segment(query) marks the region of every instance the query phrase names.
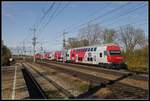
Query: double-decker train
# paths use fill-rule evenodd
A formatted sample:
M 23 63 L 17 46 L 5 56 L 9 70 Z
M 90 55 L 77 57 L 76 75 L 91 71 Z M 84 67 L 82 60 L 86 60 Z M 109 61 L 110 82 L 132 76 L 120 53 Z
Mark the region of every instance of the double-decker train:
M 106 44 L 100 45 L 90 46 L 75 48 L 70 49 L 61 51 L 55 51 L 42 54 L 37 53 L 35 56 L 37 58 L 42 58 L 50 60 L 60 61 L 67 62 L 79 63 L 100 65 L 100 66 L 108 68 L 122 68 L 124 65 L 123 60 L 123 56 L 121 54 L 121 50 L 119 46 L 119 45 L 112 43 L 108 44 Z

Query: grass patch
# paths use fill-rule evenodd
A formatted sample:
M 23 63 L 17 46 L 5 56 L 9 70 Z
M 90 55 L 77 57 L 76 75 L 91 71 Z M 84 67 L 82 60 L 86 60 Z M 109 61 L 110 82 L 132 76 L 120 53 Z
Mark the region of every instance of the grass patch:
M 81 84 L 79 88 L 80 93 L 81 92 L 84 92 L 88 90 L 89 86 L 88 84 Z

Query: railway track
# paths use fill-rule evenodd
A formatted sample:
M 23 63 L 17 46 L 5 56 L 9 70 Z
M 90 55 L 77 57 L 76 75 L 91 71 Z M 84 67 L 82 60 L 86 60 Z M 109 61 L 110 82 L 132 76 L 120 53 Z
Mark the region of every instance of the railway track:
M 90 89 L 86 92 L 85 93 L 80 95 L 77 97 L 75 98 L 83 98 L 88 96 L 86 95 L 90 95 L 94 93 L 99 89 L 112 86 L 112 88 L 118 89 L 117 90 L 119 94 L 121 92 L 125 92 L 127 91 L 124 91 L 128 89 L 133 95 L 134 96 L 135 92 L 136 93 L 142 96 L 147 96 L 148 90 L 147 88 L 139 86 L 134 86 L 134 82 L 133 85 L 129 85 L 125 83 L 124 84 L 124 79 L 128 79 L 129 77 L 133 75 L 133 74 L 128 73 L 124 74 L 123 74 L 116 79 L 114 79 L 112 80 L 100 77 L 99 77 L 85 73 L 69 69 L 67 68 L 69 67 L 63 68 L 62 69 L 63 65 L 62 66 L 54 65 L 50 63 L 44 63 L 36 62 L 39 64 L 50 68 L 53 69 L 57 70 L 57 71 L 65 73 L 83 80 L 87 81 L 91 83 L 91 89 Z M 125 95 L 130 96 L 132 96 L 127 94 L 128 93 L 123 93 L 123 97 Z M 120 88 L 124 90 L 118 91 L 119 90 L 120 90 Z M 129 84 L 132 82 L 128 81 Z M 136 96 L 138 97 L 138 95 L 135 95 Z M 72 68 L 71 66 L 70 68 Z M 148 82 L 147 83 L 148 85 Z M 143 95 L 144 94 L 146 95 Z
M 89 82 L 93 85 L 97 85 L 101 83 L 99 82 L 104 83 L 108 82 L 109 81 L 103 78 L 98 77 L 87 74 L 77 71 L 66 69 L 62 68 L 58 66 L 54 66 L 46 63 L 39 63 L 38 61 L 38 64 L 46 66 L 50 66 L 50 68 L 54 69 L 54 70 L 68 74 L 72 76 L 77 77 L 81 79 Z
M 97 72 L 102 72 L 108 74 L 117 75 L 115 76 L 128 75 L 128 74 L 133 75 L 129 77 L 136 80 L 148 80 L 148 74 L 146 73 L 134 71 L 132 71 L 124 69 L 117 70 L 113 69 L 102 68 L 97 65 L 89 65 L 85 64 L 71 63 L 58 62 L 56 61 L 45 60 L 46 63 L 50 63 L 61 64 L 61 65 L 73 67 L 81 69 L 85 69 L 86 67 L 86 70 L 89 70 Z
M 29 92 L 30 99 L 47 99 L 47 95 L 46 97 L 45 93 L 41 87 L 32 75 L 29 71 L 28 71 L 26 66 L 22 64 L 23 68 L 22 70 L 25 81 Z
M 50 83 L 55 87 L 57 87 L 55 88 L 59 90 L 58 91 L 64 94 L 65 96 L 66 94 L 66 97 L 70 99 L 75 97 L 68 91 L 59 85 L 57 83 L 46 76 L 44 75 L 36 69 L 31 66 L 32 65 L 26 64 L 27 66 L 31 68 L 42 77 Z
M 94 71 L 95 72 L 109 74 L 116 76 L 130 75 L 130 78 L 136 80 L 146 80 L 144 81 L 148 80 L 148 75 L 144 76 L 146 75 L 142 76 L 144 75 L 138 75 L 139 73 L 138 74 L 135 72 L 125 71 L 127 70 L 123 71 L 125 70 L 114 70 L 102 68 L 97 68 L 92 66 L 88 66 L 76 64 L 66 63 L 61 62 L 57 62 L 51 61 L 53 62 L 48 61 L 50 62 L 44 62 L 46 63 L 50 63 L 51 65 L 54 64 L 59 64 L 66 67 L 67 68 L 76 68 L 84 70 L 88 70 L 93 72 Z
M 141 88 L 145 90 L 149 89 L 148 88 L 148 81 L 147 83 L 148 79 L 147 78 L 139 76 L 135 76 L 134 74 L 130 73 L 116 73 L 116 70 L 115 72 L 111 72 L 109 71 L 110 74 L 108 74 L 108 72 L 106 72 L 106 74 L 103 76 L 99 75 L 101 76 L 97 76 L 96 74 L 96 76 L 91 74 L 90 72 L 93 72 L 89 70 L 90 71 L 86 71 L 90 73 L 79 72 L 81 71 L 86 68 L 78 67 L 79 68 L 83 68 L 79 70 L 76 67 L 75 65 L 75 67 L 67 66 L 63 64 L 63 66 L 61 63 L 61 65 L 49 63 L 44 63 L 36 62 L 42 65 L 49 66 L 54 69 L 58 70 L 58 71 L 66 73 L 70 75 L 75 76 L 83 80 L 85 80 L 95 84 L 102 83 L 106 83 L 114 81 L 120 79 L 120 80 L 118 82 L 129 85 L 135 87 Z M 101 72 L 99 71 L 97 71 L 97 74 L 101 74 L 103 75 L 105 72 L 103 71 L 101 71 L 103 73 L 99 73 Z M 106 78 L 105 76 L 109 75 L 111 74 L 111 76 L 113 76 L 113 77 L 110 78 L 109 76 Z M 141 83 L 145 86 L 143 86 L 140 84 L 134 84 L 136 83 Z M 70 69 L 73 68 L 75 69 Z M 95 71 L 94 73 L 96 73 Z M 114 76 L 112 75 L 116 75 Z M 123 78 L 121 79 L 119 78 Z
M 131 76 L 135 78 L 133 79 L 139 79 L 145 80 L 143 79 L 148 80 L 148 74 L 143 72 L 131 71 L 132 70 L 122 69 L 118 70 L 112 69 L 108 69 L 97 66 L 99 65 L 94 65 L 90 64 L 92 65 L 87 64 L 71 63 L 57 62 L 55 61 L 45 60 L 45 62 L 54 63 L 60 64 L 66 66 L 73 66 L 77 68 L 84 68 L 85 70 L 85 68 L 89 70 L 100 72 L 108 73 L 109 74 L 118 75 L 118 76 L 120 75 L 131 74 L 135 76 Z M 137 75 L 139 75 L 139 77 L 137 78 Z

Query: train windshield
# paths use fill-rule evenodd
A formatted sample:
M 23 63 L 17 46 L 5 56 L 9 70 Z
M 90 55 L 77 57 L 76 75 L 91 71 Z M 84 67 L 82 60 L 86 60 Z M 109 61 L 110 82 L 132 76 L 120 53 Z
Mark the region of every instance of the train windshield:
M 112 50 L 108 53 L 111 55 L 121 55 L 121 51 L 119 50 Z

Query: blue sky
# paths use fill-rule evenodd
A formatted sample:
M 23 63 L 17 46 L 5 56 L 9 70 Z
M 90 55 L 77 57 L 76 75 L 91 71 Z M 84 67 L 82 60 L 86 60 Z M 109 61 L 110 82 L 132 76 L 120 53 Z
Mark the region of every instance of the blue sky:
M 58 50 L 62 48 L 62 34 L 64 30 L 68 32 L 66 36 L 66 38 L 72 37 L 76 37 L 78 33 L 78 29 L 79 29 L 85 26 L 82 26 L 77 28 L 73 30 L 70 29 L 75 27 L 99 16 L 102 16 L 90 23 L 99 23 L 101 26 L 109 28 L 116 28 L 119 26 L 127 24 L 132 24 L 136 27 L 140 27 L 141 28 L 145 31 L 145 35 L 148 36 L 148 3 L 146 2 L 130 2 L 127 5 L 104 16 L 103 15 L 113 9 L 121 6 L 126 4 L 128 2 L 89 2 L 81 2 L 77 1 L 79 2 L 55 2 L 54 8 L 58 6 L 59 6 L 58 11 L 65 7 L 63 11 L 59 13 L 56 17 L 52 18 L 51 22 L 43 29 L 41 26 L 42 32 L 37 31 L 38 41 L 39 42 L 43 41 L 43 45 L 46 50 Z M 2 2 L 2 39 L 6 45 L 10 47 L 14 47 L 21 46 L 24 39 L 27 47 L 32 47 L 31 40 L 33 36 L 33 31 L 29 30 L 34 27 L 32 26 L 39 21 L 43 15 L 43 12 L 47 10 L 53 2 L 27 2 L 23 1 L 25 2 Z M 49 15 L 50 16 L 46 16 L 43 22 L 47 23 L 49 19 L 51 14 L 52 14 L 54 9 L 52 9 L 52 11 L 48 13 Z M 38 48 L 41 46 L 38 42 L 37 47 Z M 127 13 L 131 11 L 133 10 L 133 12 L 128 14 Z M 142 7 L 138 9 L 135 9 L 139 7 Z

